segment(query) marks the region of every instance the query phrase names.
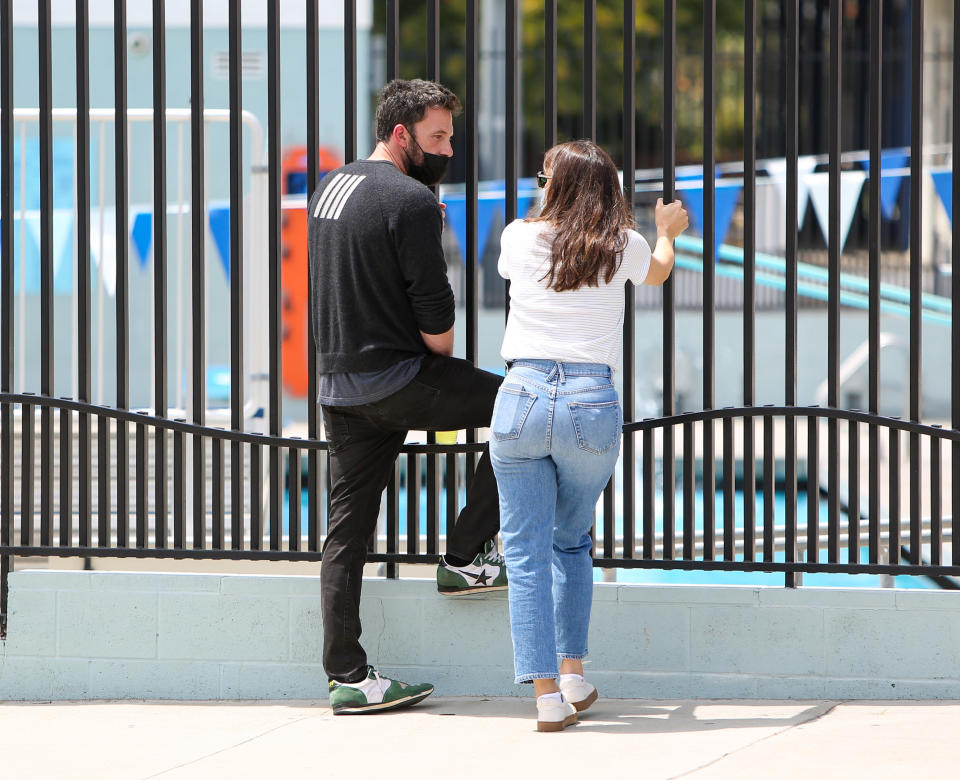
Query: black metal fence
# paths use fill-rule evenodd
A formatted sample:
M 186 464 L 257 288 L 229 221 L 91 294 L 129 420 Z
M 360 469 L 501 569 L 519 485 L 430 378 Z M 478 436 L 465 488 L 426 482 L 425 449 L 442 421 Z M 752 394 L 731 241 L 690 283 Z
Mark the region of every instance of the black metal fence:
M 2 215 L 0 291 L 0 575 L 4 617 L 7 575 L 16 557 L 39 556 L 320 560 L 326 513 L 326 444 L 321 440 L 311 353 L 307 439 L 282 436 L 279 1 L 267 0 L 269 126 L 266 149 L 269 182 L 266 212 L 248 216 L 267 225 L 268 257 L 244 257 L 240 3 L 229 5 L 230 297 L 230 429 L 212 426 L 206 416 L 204 240 L 192 241 L 191 419 L 171 419 L 168 401 L 166 167 L 166 122 L 153 122 L 154 212 L 154 408 L 150 414 L 129 409 L 129 320 L 127 89 L 125 0 L 115 0 L 115 128 L 117 215 L 116 408 L 91 404 L 90 206 L 88 32 L 86 0 L 77 1 L 77 224 L 80 259 L 76 282 L 77 398 L 54 398 L 54 360 L 51 36 L 50 0 L 39 0 L 40 276 L 41 379 L 36 393 L 14 392 L 13 121 L 12 2 L 0 1 L 0 211 Z M 921 403 L 921 199 L 923 2 L 912 3 L 910 321 L 909 420 L 880 417 L 880 213 L 870 208 L 868 410 L 840 410 L 840 164 L 841 0 L 830 0 L 830 177 L 827 407 L 797 406 L 797 209 L 799 0 L 789 0 L 785 8 L 786 279 L 783 347 L 785 404 L 769 407 L 755 394 L 756 362 L 756 112 L 754 99 L 744 100 L 744 209 L 743 366 L 716 366 L 715 340 L 714 178 L 704 177 L 703 295 L 703 411 L 676 414 L 676 314 L 673 281 L 662 288 L 663 417 L 636 420 L 634 290 L 625 290 L 623 402 L 625 420 L 621 467 L 605 491 L 595 531 L 597 566 L 782 571 L 791 586 L 806 572 L 960 575 L 960 538 L 943 510 L 944 494 L 960 505 L 960 359 L 951 364 L 952 429 L 923 423 Z M 371 560 L 386 562 L 391 577 L 400 563 L 432 562 L 441 549 L 441 523 L 453 523 L 481 443 L 471 430 L 464 445 L 406 445 L 387 493 L 384 527 L 371 542 Z M 478 359 L 478 0 L 466 0 L 465 56 L 466 276 L 466 358 Z M 269 314 L 269 389 L 264 433 L 245 430 L 244 293 L 264 296 Z M 517 217 L 519 1 L 506 0 L 506 220 Z M 193 203 L 204 203 L 203 2 L 191 0 L 191 188 Z M 306 0 L 308 190 L 318 181 L 317 135 L 320 94 L 316 0 Z M 869 152 L 872 172 L 881 170 L 882 1 L 870 2 Z M 705 0 L 703 19 L 703 170 L 715 169 L 715 0 Z M 354 0 L 344 1 L 345 158 L 357 153 L 357 14 Z M 546 0 L 544 128 L 548 146 L 557 141 L 557 0 Z M 583 116 L 588 135 L 596 135 L 596 0 L 583 0 Z M 623 46 L 623 169 L 635 169 L 635 47 Z M 165 117 L 165 3 L 153 0 L 153 117 Z M 669 202 L 676 192 L 675 93 L 666 89 L 663 134 L 663 196 Z M 743 371 L 742 406 L 713 409 L 716 369 Z M 746 0 L 745 95 L 756 95 L 757 0 Z M 439 0 L 427 0 L 427 78 L 443 79 L 439 50 Z M 663 72 L 672 85 L 676 62 L 676 0 L 664 0 Z M 398 73 L 398 1 L 387 0 L 387 78 Z M 244 291 L 244 263 L 265 261 L 269 270 L 266 290 Z M 623 1 L 623 40 L 635 39 L 635 2 Z M 205 228 L 202 208 L 191 212 L 192 234 L 199 239 Z M 952 320 L 951 354 L 960 355 L 960 321 Z M 869 203 L 880 203 L 880 177 L 870 176 Z M 302 462 L 310 496 L 301 512 Z M 798 493 L 807 495 L 805 518 L 798 515 Z M 951 298 L 960 301 L 960 280 L 954 275 Z M 625 194 L 634 200 L 634 181 L 625 176 Z M 960 58 L 954 58 L 954 83 L 960 83 Z M 960 108 L 960 90 L 953 90 L 954 117 Z M 960 41 L 960 15 L 956 15 L 953 41 Z M 960 229 L 954 221 L 953 246 L 960 246 Z M 784 515 L 774 510 L 780 492 Z

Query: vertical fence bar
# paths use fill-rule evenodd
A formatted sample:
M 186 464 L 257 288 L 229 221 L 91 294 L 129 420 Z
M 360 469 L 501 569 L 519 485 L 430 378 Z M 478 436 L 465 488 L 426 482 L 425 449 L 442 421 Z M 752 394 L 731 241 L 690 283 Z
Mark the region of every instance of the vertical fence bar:
M 643 471 L 642 494 L 643 517 L 642 540 L 642 557 L 646 560 L 652 560 L 656 553 L 655 481 L 655 460 L 654 433 L 653 429 L 647 429 L 643 431 L 642 446 Z
M 167 294 L 166 221 L 167 203 L 166 180 L 166 135 L 165 4 L 162 0 L 153 1 L 153 193 L 154 197 L 153 210 L 154 314 L 154 357 L 155 365 L 154 412 L 159 418 L 167 415 Z M 167 474 L 166 437 L 163 429 L 157 428 L 155 432 L 154 493 L 155 536 L 157 548 L 167 547 Z
M 344 0 L 344 65 L 345 121 L 344 158 L 347 163 L 353 161 L 357 155 L 357 21 L 356 0 Z
M 429 452 L 426 457 L 426 479 L 427 483 L 426 498 L 426 553 L 433 555 L 438 553 L 440 504 L 439 490 L 441 482 L 440 473 L 441 465 L 435 452 Z M 427 79 L 438 82 L 440 54 L 439 45 L 440 32 L 439 21 L 439 0 L 427 0 Z M 508 130 L 516 126 L 510 122 L 510 109 L 516 110 L 517 94 L 514 91 L 512 104 L 509 91 L 512 87 L 516 88 L 517 75 L 514 59 L 510 55 L 510 36 L 516 36 L 515 17 L 511 28 L 510 16 L 512 0 L 508 0 L 508 45 L 507 68 L 514 68 L 512 83 L 508 74 L 507 124 Z M 507 193 L 506 210 L 508 223 L 511 215 L 510 207 L 511 197 L 516 215 L 516 167 L 514 167 L 514 178 L 511 178 L 510 167 L 512 161 L 516 166 L 516 152 L 515 147 L 511 157 L 511 143 L 516 143 L 515 133 L 507 138 Z M 432 431 L 427 433 L 427 444 L 436 444 L 436 438 Z M 408 494 L 408 510 L 410 498 Z
M 231 426 L 234 431 L 243 430 L 244 386 L 243 294 L 244 269 L 243 256 L 243 185 L 242 110 L 242 34 L 241 3 L 231 3 L 228 26 L 229 46 L 229 97 L 230 119 L 229 123 L 230 149 L 230 333 L 231 355 Z M 243 474 L 243 450 L 240 441 L 231 441 L 231 543 L 236 550 L 242 542 L 243 481 L 238 475 Z
M 291 448 L 289 452 L 288 471 L 288 487 L 289 503 L 288 548 L 291 552 L 300 550 L 301 530 L 301 517 L 302 487 L 301 483 L 302 469 L 301 455 L 299 448 Z
M 442 482 L 441 473 L 441 464 L 436 454 L 431 452 L 427 457 L 426 466 L 426 498 L 427 502 L 426 513 L 426 553 L 430 555 L 438 555 L 439 547 L 440 490 Z
M 763 521 L 763 561 L 768 562 L 774 561 L 775 543 L 775 517 L 774 513 L 775 501 L 774 425 L 772 416 L 763 415 L 763 484 L 762 482 L 764 516 Z
M 20 493 L 20 545 L 32 545 L 35 507 L 34 476 L 35 414 L 33 404 L 21 404 L 21 472 Z
M 212 440 L 212 461 L 211 465 L 212 475 L 212 530 L 211 548 L 215 550 L 224 550 L 224 474 L 223 439 L 215 436 Z
M 13 393 L 14 367 L 13 277 L 14 273 L 13 211 L 13 13 L 12 2 L 2 2 L 0 6 L 0 392 Z M 0 406 L 0 546 L 8 546 L 12 543 L 14 507 L 13 404 L 3 402 Z M 7 576 L 10 569 L 10 556 L 0 554 L 0 613 L 3 617 L 0 631 L 5 633 L 7 608 Z
M 715 401 L 715 180 L 715 81 L 716 59 L 716 0 L 705 0 L 703 14 L 703 60 L 704 76 L 703 131 L 704 154 L 703 167 L 703 311 L 702 320 L 703 356 L 703 409 L 713 409 Z M 715 459 L 714 426 L 712 420 L 705 420 L 703 427 L 702 459 L 703 465 L 703 523 L 705 539 L 709 528 L 711 545 L 715 523 Z
M 203 39 L 203 0 L 191 0 L 191 258 L 191 340 L 192 422 L 201 426 L 205 425 L 206 386 L 206 278 L 205 274 L 206 200 L 204 174 L 205 142 L 203 65 L 204 60 Z M 204 437 L 196 434 L 192 438 L 192 491 L 193 547 L 201 550 L 205 542 L 206 510 L 206 449 Z
M 6 639 L 7 631 L 8 593 L 8 579 L 12 566 L 12 556 L 4 555 L 0 557 L 0 639 Z
M 612 476 L 603 493 L 603 527 L 604 541 L 603 553 L 604 557 L 610 558 L 614 556 L 616 539 L 615 522 L 615 513 L 614 476 Z
M 624 193 L 631 215 L 634 211 L 636 137 L 635 115 L 636 111 L 635 99 L 636 41 L 635 0 L 623 0 L 623 83 L 622 87 L 623 135 L 622 163 Z M 624 419 L 633 422 L 636 415 L 635 363 L 636 358 L 635 295 L 633 282 L 627 281 L 625 288 L 623 339 L 623 393 L 622 402 Z M 623 460 L 622 480 L 623 558 L 633 558 L 635 549 L 636 481 L 636 435 L 631 433 L 625 436 L 622 444 Z
M 930 564 L 937 566 L 942 564 L 942 500 L 941 491 L 942 487 L 941 466 L 941 439 L 937 436 L 930 436 L 930 443 Z M 915 549 L 919 552 L 920 546 L 916 545 Z
M 557 143 L 557 0 L 545 0 L 544 6 L 545 20 L 544 85 L 544 150 L 548 149 Z
M 722 426 L 723 444 L 723 483 L 724 505 L 723 554 L 725 560 L 734 560 L 736 548 L 736 537 L 735 512 L 736 508 L 735 493 L 734 430 L 732 417 L 724 417 Z M 712 547 L 710 551 L 712 555 Z
M 279 1 L 269 0 L 267 46 L 268 52 L 268 289 L 269 433 L 276 438 L 282 435 L 282 369 L 281 276 L 280 217 L 280 137 L 281 127 Z M 316 0 L 306 0 L 307 28 L 306 32 L 307 86 L 306 102 L 308 175 L 307 192 L 308 201 L 317 183 L 317 107 L 318 101 Z M 315 354 L 310 326 L 312 319 L 312 294 L 308 271 L 308 280 L 294 280 L 294 284 L 308 283 L 308 312 L 305 325 L 307 329 L 308 391 L 307 404 L 308 438 L 317 438 Z M 271 459 L 270 515 L 282 516 L 282 484 L 280 470 L 282 462 L 278 450 L 271 448 Z M 314 473 L 308 473 L 308 489 L 312 492 L 316 477 L 316 453 L 312 449 L 307 463 L 313 465 Z M 313 496 L 313 506 L 312 521 L 316 521 L 316 498 Z M 295 498 L 290 492 L 291 510 Z M 299 493 L 296 498 L 299 507 Z
M 306 0 L 307 31 L 306 36 L 307 93 L 306 98 L 307 128 L 307 198 L 308 202 L 319 181 L 318 138 L 319 110 L 319 35 L 317 13 L 317 0 Z M 282 434 L 282 362 L 281 351 L 282 325 L 280 312 L 281 296 L 280 274 L 278 269 L 275 288 L 273 275 L 270 280 L 270 321 L 272 330 L 270 337 L 270 396 L 271 434 L 277 436 Z M 312 334 L 313 300 L 312 273 L 308 262 L 306 283 L 308 300 L 306 326 L 308 383 L 307 400 L 307 436 L 311 441 L 319 438 L 319 408 L 317 402 L 317 387 L 316 352 Z M 270 101 L 272 110 L 277 113 L 276 144 L 276 161 L 271 152 L 271 165 L 276 162 L 277 182 L 270 182 L 270 193 L 277 198 L 276 208 L 278 219 L 280 215 L 280 176 L 279 166 L 281 101 L 279 15 L 278 7 L 270 13 L 276 28 L 268 34 L 273 56 L 267 58 L 276 65 L 276 71 L 268 64 L 270 84 L 274 96 Z M 313 446 L 307 450 L 308 474 L 308 550 L 319 550 L 319 452 Z M 355 96 L 345 68 L 345 116 L 355 116 Z M 281 266 L 279 227 L 276 244 L 271 236 L 271 251 L 278 251 L 277 267 Z M 348 28 L 348 12 L 345 4 L 344 11 L 345 36 Z M 275 170 L 271 167 L 271 178 Z
M 960 315 L 960 274 L 952 273 L 951 280 L 951 412 L 953 430 L 960 430 Z M 952 478 L 951 513 L 951 561 L 955 566 L 960 559 L 960 479 Z M 960 57 L 953 56 L 952 113 L 953 118 L 960 116 Z M 952 157 L 952 195 L 954 203 L 960 203 L 960 155 L 954 153 Z M 960 219 L 953 219 L 952 223 L 951 244 L 951 257 L 960 259 Z M 953 42 L 953 53 L 960 52 L 960 13 L 954 13 Z M 960 441 L 954 440 L 951 446 L 951 467 L 954 475 L 960 463 Z M 960 122 L 954 120 L 952 130 L 953 150 L 960 150 Z
M 77 244 L 77 276 L 75 293 L 77 306 L 76 336 L 77 340 L 77 383 L 78 401 L 90 403 L 91 370 L 90 217 L 90 125 L 89 52 L 89 15 L 88 0 L 77 0 L 75 27 L 76 93 L 75 212 Z M 91 450 L 91 419 L 89 414 L 80 412 L 78 422 L 78 474 L 79 524 L 90 539 L 92 463 Z M 103 511 L 98 508 L 99 516 L 103 522 Z
M 110 435 L 111 421 L 109 417 L 103 416 L 98 416 L 97 430 L 98 438 L 98 499 L 97 506 L 98 528 L 98 545 L 102 547 L 109 547 L 111 542 L 111 474 Z
M 386 508 L 386 553 L 396 555 L 399 551 L 399 503 L 400 477 L 399 458 L 394 461 L 392 473 L 387 485 Z M 398 565 L 390 560 L 386 565 L 386 579 L 394 579 L 398 578 Z
M 584 137 L 594 140 L 596 136 L 596 55 L 597 51 L 596 42 L 596 16 L 597 12 L 596 0 L 584 0 L 583 45 L 583 75 L 582 98 L 584 130 Z
M 282 493 L 284 486 L 282 472 L 283 463 L 282 456 L 282 449 L 278 446 L 271 446 L 269 451 L 270 467 L 271 498 L 270 527 L 270 534 L 269 549 L 273 551 L 281 550 L 283 516 L 282 515 Z M 275 496 L 280 496 L 279 501 L 275 502 Z M 329 461 L 327 460 L 327 464 L 329 468 Z
M 923 270 L 922 242 L 923 140 L 923 74 L 924 62 L 923 41 L 924 1 L 914 0 L 911 4 L 911 77 L 909 81 L 911 93 L 910 234 L 910 420 L 920 423 L 922 412 L 922 292 Z M 919 545 L 921 516 L 922 469 L 920 435 L 912 431 L 909 436 L 910 470 L 910 524 L 911 552 L 915 560 L 919 560 L 920 550 L 914 547 L 914 539 Z
M 149 520 L 147 512 L 147 433 L 146 426 L 138 422 L 135 427 L 135 443 L 136 455 L 135 478 L 136 528 L 136 546 L 141 549 L 147 547 L 147 532 Z
M 882 98 L 882 70 L 883 0 L 872 0 L 870 7 L 870 42 L 869 157 L 870 161 L 868 247 L 869 256 L 868 289 L 868 402 L 871 415 L 879 415 L 880 323 L 881 200 Z M 879 467 L 879 428 L 871 422 L 868 429 L 868 531 L 869 563 L 877 563 L 879 558 L 880 490 Z
M 892 427 L 889 432 L 889 463 L 888 554 L 890 564 L 900 563 L 901 529 L 900 518 L 901 514 L 900 487 L 900 431 Z
M 439 0 L 426 0 L 427 18 L 427 80 L 439 81 L 439 63 L 440 59 L 439 42 L 440 35 L 439 16 Z M 511 34 L 510 19 L 516 20 L 516 0 L 507 0 L 507 62 L 508 68 L 515 65 L 510 59 L 510 52 L 516 50 L 510 48 L 510 38 Z M 517 32 L 514 27 L 513 34 Z M 510 86 L 508 79 L 508 91 Z
M 840 292 L 841 250 L 840 226 L 841 164 L 842 31 L 841 0 L 830 0 L 830 53 L 829 124 L 828 143 L 829 147 L 828 268 L 828 336 L 827 340 L 828 376 L 828 405 L 833 408 L 839 407 Z M 832 563 L 839 561 L 839 436 L 837 419 L 831 416 L 827 418 L 828 440 L 827 464 L 828 546 L 828 560 Z M 819 454 L 808 452 L 808 463 Z
M 787 4 L 787 17 L 785 49 L 786 53 L 786 175 L 787 189 L 785 215 L 786 220 L 785 327 L 785 405 L 796 406 L 797 380 L 797 255 L 798 238 L 797 221 L 798 148 L 799 86 L 798 82 L 799 64 L 799 0 L 790 0 Z M 785 520 L 786 562 L 791 563 L 796 560 L 797 500 L 797 465 L 796 418 L 789 412 L 785 416 Z M 798 575 L 788 571 L 785 580 L 787 587 L 795 587 L 800 579 Z
M 399 0 L 386 0 L 386 78 L 388 82 L 399 77 Z
M 505 82 L 505 224 L 509 224 L 518 217 L 517 186 L 519 164 L 518 145 L 518 118 L 520 113 L 519 96 L 519 72 L 518 61 L 519 57 L 517 0 L 506 0 L 505 17 L 506 37 Z M 432 42 L 428 42 L 431 59 L 433 55 Z M 433 9 L 434 3 L 429 1 L 427 9 Z M 434 31 L 431 27 L 429 32 L 432 37 Z
M 40 352 L 41 394 L 52 398 L 54 391 L 54 296 L 53 227 L 52 83 L 51 16 L 50 0 L 38 0 L 39 70 L 40 219 L 41 291 L 40 301 L 41 337 Z M 53 504 L 53 423 L 52 407 L 44 405 L 41 410 L 41 468 L 40 491 L 41 526 L 45 528 L 52 522 Z
M 114 0 L 114 89 L 115 201 L 116 225 L 115 248 L 116 284 L 115 301 L 116 375 L 116 401 L 118 409 L 126 409 L 129 405 L 129 373 L 128 232 L 127 205 L 128 183 L 127 175 L 128 137 L 127 117 L 126 0 Z M 117 436 L 117 461 L 116 480 L 117 502 L 117 546 L 126 547 L 129 543 L 129 443 L 127 421 L 118 419 L 116 424 Z
M 409 453 L 406 480 L 406 521 L 407 553 L 414 555 L 419 554 L 420 545 L 419 540 L 420 505 L 421 481 L 420 459 L 418 453 Z
M 184 435 L 182 431 L 174 431 L 172 436 L 174 453 L 173 496 L 174 546 L 177 550 L 185 548 L 186 534 L 186 464 L 184 442 Z
M 668 204 L 675 199 L 676 136 L 675 102 L 676 70 L 676 14 L 677 0 L 664 0 L 663 45 L 663 71 L 664 75 L 663 108 L 663 201 Z M 667 418 L 676 414 L 675 372 L 675 304 L 674 281 L 671 275 L 662 286 L 662 414 Z M 663 491 L 663 558 L 670 561 L 674 556 L 675 502 L 675 471 L 673 427 L 664 427 L 662 453 Z
M 756 219 L 756 87 L 757 54 L 756 50 L 757 20 L 757 0 L 745 0 L 744 65 L 744 153 L 743 211 L 744 229 L 743 375 L 743 394 L 744 406 L 755 405 L 755 336 L 756 314 L 755 289 Z M 754 421 L 752 417 L 745 417 L 743 423 L 743 560 L 751 561 L 755 559 L 756 490 Z
M 480 259 L 478 251 L 479 236 L 478 215 L 479 147 L 478 137 L 479 55 L 478 39 L 479 29 L 479 11 L 478 0 L 466 0 L 466 45 L 465 56 L 466 64 L 465 145 L 466 163 L 465 167 L 466 185 L 466 239 L 465 296 L 466 322 L 465 355 L 466 360 L 476 365 L 478 360 L 478 349 L 479 265 Z M 465 457 L 466 490 L 470 489 L 477 457 L 476 453 L 467 453 Z M 466 429 L 466 443 L 477 442 L 477 429 Z
M 446 496 L 446 525 L 448 537 L 456 522 L 458 511 L 458 503 L 459 481 L 457 470 L 457 454 L 452 452 L 446 454 L 445 458 L 446 462 L 445 484 Z
M 476 363 L 478 351 L 477 305 L 478 299 L 478 175 L 479 171 L 477 125 L 478 119 L 478 37 L 479 21 L 477 0 L 466 0 L 466 63 L 465 142 L 466 206 L 466 284 L 465 288 L 466 304 L 466 360 Z M 468 431 L 467 441 L 473 441 L 472 431 Z M 468 456 L 468 464 L 473 460 Z
M 682 523 L 683 545 L 683 559 L 688 560 L 693 559 L 695 552 L 694 548 L 696 519 L 695 510 L 695 486 L 696 482 L 695 465 L 695 429 L 693 423 L 684 423 L 682 427 L 683 433 L 683 516 Z
M 250 550 L 261 550 L 263 538 L 262 513 L 263 497 L 262 446 L 254 443 L 250 448 Z M 312 492 L 314 487 L 310 486 Z
M 59 500 L 60 520 L 60 546 L 72 546 L 73 510 L 73 463 L 72 450 L 73 442 L 72 419 L 73 413 L 67 409 L 61 409 L 59 414 L 60 422 L 60 496 Z M 80 546 L 86 547 L 91 545 L 89 526 L 80 523 L 78 539 Z M 41 529 L 41 544 L 49 544 L 49 540 L 44 541 L 45 529 Z
M 820 487 L 819 466 L 819 419 L 811 416 L 807 418 L 807 557 L 807 561 L 813 563 L 818 562 L 819 548 L 819 523 L 820 519 L 819 510 Z
M 848 423 L 848 500 L 847 504 L 848 520 L 848 563 L 860 563 L 860 522 L 861 518 L 860 479 L 860 439 L 859 424 L 851 419 Z

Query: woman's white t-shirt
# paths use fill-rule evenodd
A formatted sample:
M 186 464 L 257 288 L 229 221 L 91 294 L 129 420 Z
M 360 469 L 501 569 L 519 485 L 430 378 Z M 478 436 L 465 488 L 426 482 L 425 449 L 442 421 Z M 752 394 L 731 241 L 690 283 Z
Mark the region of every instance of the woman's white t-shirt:
M 571 362 L 604 363 L 616 371 L 620 363 L 624 309 L 624 287 L 627 279 L 639 285 L 646 278 L 650 264 L 651 250 L 646 240 L 637 232 L 628 229 L 628 241 L 619 267 L 609 284 L 599 278 L 597 287 L 583 286 L 576 290 L 559 292 L 549 289 L 544 277 L 550 267 L 550 235 L 553 229 L 548 222 L 529 222 L 519 218 L 506 227 L 502 234 L 498 270 L 501 276 L 510 280 L 510 309 L 501 354 L 505 360 L 532 358 Z

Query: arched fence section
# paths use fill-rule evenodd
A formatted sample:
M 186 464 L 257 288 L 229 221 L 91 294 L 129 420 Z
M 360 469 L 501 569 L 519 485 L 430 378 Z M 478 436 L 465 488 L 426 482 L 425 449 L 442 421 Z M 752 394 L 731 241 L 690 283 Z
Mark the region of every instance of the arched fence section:
M 960 323 L 951 315 L 960 295 L 960 275 L 938 271 L 936 296 L 924 287 L 932 272 L 923 248 L 935 204 L 922 198 L 929 173 L 948 215 L 950 256 L 960 247 L 960 225 L 952 219 L 960 123 L 951 120 L 950 138 L 924 138 L 933 123 L 925 113 L 925 33 L 940 5 L 912 2 L 902 18 L 885 18 L 881 0 L 861 3 L 852 22 L 841 0 L 746 1 L 734 31 L 725 15 L 719 31 L 716 0 L 705 0 L 698 19 L 678 18 L 677 0 L 663 0 L 654 12 L 625 0 L 617 26 L 619 81 L 607 80 L 611 23 L 592 0 L 529 7 L 518 0 L 465 0 L 455 41 L 443 36 L 450 9 L 438 0 L 424 0 L 426 57 L 416 74 L 402 64 L 405 22 L 398 0 L 265 0 L 256 20 L 241 19 L 241 3 L 171 8 L 114 0 L 112 15 L 93 37 L 88 2 L 80 0 L 75 18 L 54 24 L 49 0 L 21 20 L 6 0 L 0 9 L 0 618 L 5 626 L 7 576 L 16 557 L 37 556 L 321 560 L 328 496 L 326 447 L 316 401 L 315 358 L 310 349 L 303 439 L 285 432 L 283 399 L 284 219 L 292 219 L 281 169 L 282 119 L 303 112 L 307 193 L 320 181 L 321 121 L 334 106 L 342 117 L 342 157 L 351 161 L 368 146 L 358 119 L 369 100 L 365 75 L 458 79 L 464 111 L 457 149 L 463 185 L 459 324 L 467 360 L 479 362 L 482 248 L 490 221 L 481 193 L 481 123 L 500 139 L 504 220 L 521 217 L 524 129 L 531 121 L 521 88 L 525 65 L 537 63 L 545 147 L 561 138 L 560 115 L 579 88 L 578 132 L 609 147 L 623 172 L 624 194 L 648 224 L 650 193 L 696 205 L 700 242 L 682 245 L 684 280 L 700 279 L 698 410 L 681 401 L 677 292 L 670 279 L 659 294 L 656 334 L 637 333 L 638 290 L 625 290 L 622 391 L 625 425 L 620 463 L 597 508 L 594 560 L 599 568 L 707 569 L 780 572 L 792 586 L 806 573 L 829 572 L 930 575 L 948 587 L 960 572 L 960 535 L 952 531 L 960 490 Z M 431 434 L 406 444 L 385 497 L 382 522 L 370 543 L 371 557 L 396 577 L 399 564 L 434 562 L 468 490 L 484 431 L 467 431 L 460 445 L 439 445 Z M 806 405 L 800 391 L 800 297 L 815 297 L 825 319 L 823 405 Z M 717 164 L 718 115 L 730 112 L 729 85 L 718 94 L 717 62 L 729 63 L 731 39 L 742 67 L 742 165 Z M 909 288 L 892 292 L 881 276 L 887 178 L 902 184 L 901 211 L 909 216 L 909 248 L 900 253 Z M 830 40 L 817 39 L 828 89 L 816 98 L 827 147 L 807 155 L 800 42 L 826 29 Z M 891 312 L 905 321 L 904 418 L 882 414 L 884 317 Z M 924 322 L 931 317 L 948 330 L 949 354 L 938 369 L 948 389 L 948 413 L 928 418 L 923 407 Z M 57 216 L 59 117 L 71 121 L 73 273 L 60 278 L 63 235 Z M 862 410 L 842 408 L 849 355 L 842 354 L 842 306 L 864 313 Z M 742 284 L 736 365 L 726 363 L 718 346 L 717 278 Z M 21 32 L 36 43 L 37 109 L 14 100 Z M 53 51 L 71 33 L 76 65 L 69 110 L 54 104 Z M 91 41 L 112 53 L 113 94 L 106 108 L 91 105 Z M 817 269 L 801 262 L 800 214 L 816 210 L 827 248 Z M 659 348 L 656 413 L 647 416 L 637 385 L 640 350 Z M 638 118 L 659 117 L 656 175 L 637 173 Z M 281 31 L 299 29 L 305 93 L 280 105 L 292 50 Z M 150 108 L 132 108 L 130 55 L 150 48 Z M 865 241 L 854 280 L 844 259 L 854 178 Z M 769 250 L 770 203 L 758 201 L 758 173 L 781 189 L 782 246 Z M 216 26 L 226 49 L 216 55 L 227 107 L 213 109 L 205 27 Z M 892 25 L 909 33 L 899 57 L 910 77 L 891 83 L 882 46 Z M 132 185 L 149 179 L 148 227 L 131 243 Z M 892 109 L 910 115 L 907 145 L 897 144 L 896 170 L 883 133 Z M 580 71 L 565 84 L 569 12 L 574 4 L 583 13 L 576 34 Z M 781 334 L 775 367 L 757 349 L 772 310 Z M 735 405 L 721 408 L 717 379 L 733 371 L 742 379 Z M 223 351 L 223 408 L 213 409 L 210 357 Z M 244 75 L 263 72 L 258 118 L 246 110 Z M 241 34 L 254 23 L 264 34 L 263 60 L 245 56 Z M 106 244 L 113 262 L 113 303 L 104 310 L 99 295 Z M 638 76 L 653 61 L 663 93 L 639 97 Z M 597 118 L 613 94 L 621 120 L 615 139 L 597 137 L 612 125 Z M 35 158 L 28 172 L 17 114 L 28 110 Z M 757 287 L 776 287 L 778 304 L 758 320 Z M 113 234 L 106 243 L 103 210 L 90 202 L 110 190 Z M 493 30 L 503 69 L 492 76 L 484 30 Z M 852 71 L 844 25 L 855 24 L 862 41 Z M 853 158 L 841 145 L 851 124 L 866 141 Z M 214 187 L 223 189 L 216 240 L 209 242 Z M 765 398 L 758 377 L 782 373 L 782 388 Z M 779 145 L 758 158 L 758 111 L 765 112 L 764 143 Z M 944 116 L 960 116 L 960 89 L 953 88 Z M 188 30 L 173 59 L 167 45 L 173 29 Z M 854 117 L 845 109 L 851 88 L 865 112 Z M 25 182 L 36 179 L 36 201 L 27 213 Z M 110 316 L 113 341 L 98 339 L 103 316 Z M 534 51 L 525 43 L 530 24 L 543 34 Z M 954 51 L 960 44 L 960 14 L 951 20 Z M 223 136 L 209 137 L 210 120 L 227 125 Z M 482 99 L 501 112 L 492 120 L 481 113 Z M 149 142 L 130 131 L 137 123 L 149 126 Z M 131 43 L 127 26 L 151 29 Z M 960 83 L 960 57 L 952 57 L 954 84 Z M 809 30 L 810 9 L 824 27 Z M 324 59 L 335 48 L 339 70 Z

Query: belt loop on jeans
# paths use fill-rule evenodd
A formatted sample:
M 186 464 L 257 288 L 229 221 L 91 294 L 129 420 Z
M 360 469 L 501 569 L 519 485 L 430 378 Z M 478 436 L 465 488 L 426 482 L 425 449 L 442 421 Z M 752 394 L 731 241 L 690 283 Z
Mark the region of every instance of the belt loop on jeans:
M 563 365 L 562 361 L 557 363 L 557 368 L 559 376 L 559 380 L 561 384 L 565 384 L 566 379 Z

